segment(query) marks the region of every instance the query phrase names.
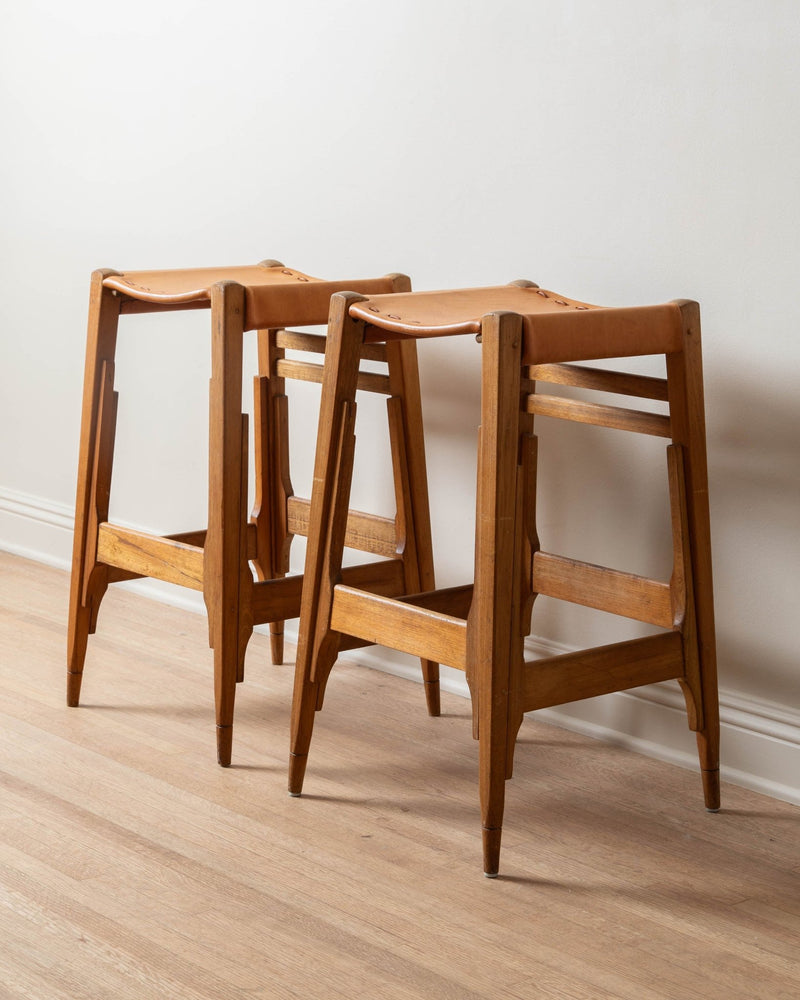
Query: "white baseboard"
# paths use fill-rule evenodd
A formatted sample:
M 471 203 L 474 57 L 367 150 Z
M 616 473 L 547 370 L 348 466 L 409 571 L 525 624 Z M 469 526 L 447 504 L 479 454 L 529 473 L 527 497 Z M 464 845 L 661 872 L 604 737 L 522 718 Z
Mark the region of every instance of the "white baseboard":
M 694 737 L 687 727 L 683 699 L 677 685 L 664 683 L 536 712 L 538 718 L 575 732 L 614 743 L 655 758 L 695 770 L 697 766 Z M 800 804 L 800 713 L 779 704 L 720 690 L 723 780 L 793 803 Z M 69 569 L 71 556 L 73 515 L 71 507 L 0 487 L 0 549 L 55 567 Z M 154 580 L 139 580 L 119 585 L 142 595 L 195 612 L 205 612 L 201 594 Z M 421 680 L 416 660 L 387 650 L 370 648 L 347 652 L 346 659 L 417 681 Z M 527 654 L 531 659 L 572 651 L 539 637 L 527 642 Z M 442 689 L 468 698 L 467 686 L 462 672 L 442 667 Z M 296 623 L 290 623 L 285 634 L 288 642 L 296 641 Z
M 71 561 L 74 508 L 0 486 L 0 548 L 13 554 L 59 568 L 68 569 Z
M 530 715 L 565 729 L 612 743 L 691 770 L 698 770 L 695 735 L 688 729 L 684 701 L 677 683 L 666 682 L 539 711 Z M 720 690 L 722 780 L 786 801 L 800 805 L 800 713 L 787 711 L 783 706 Z M 356 662 L 420 682 L 418 660 L 374 647 L 347 652 L 344 656 Z M 526 659 L 555 655 L 575 650 L 533 637 L 526 642 Z M 463 673 L 443 666 L 441 684 L 444 690 L 466 697 L 469 693 Z M 294 640 L 287 627 L 287 641 Z

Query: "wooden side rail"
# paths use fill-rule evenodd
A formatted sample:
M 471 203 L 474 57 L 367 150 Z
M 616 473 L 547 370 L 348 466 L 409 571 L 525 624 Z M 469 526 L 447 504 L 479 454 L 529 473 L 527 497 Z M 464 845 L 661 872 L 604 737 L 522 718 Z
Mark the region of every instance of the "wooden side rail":
M 657 378 L 569 364 L 543 364 L 527 367 L 527 377 L 532 380 L 564 385 L 646 399 L 667 401 L 668 397 L 666 379 Z
M 290 330 L 279 330 L 276 335 L 276 344 L 278 348 L 322 355 L 325 354 L 327 340 L 326 336 Z M 362 360 L 387 362 L 387 354 L 385 345 L 381 343 L 372 343 L 362 345 L 361 356 Z
M 254 625 L 296 618 L 299 614 L 303 575 L 286 577 L 253 583 L 253 609 Z M 389 560 L 343 568 L 342 580 L 350 586 L 373 593 L 390 596 L 402 593 L 404 582 L 403 564 L 401 560 Z
M 175 533 L 163 536 L 154 536 L 143 532 L 139 534 L 158 540 L 176 541 L 193 548 L 203 549 L 207 533 L 206 529 L 202 529 L 187 532 Z M 115 583 L 142 578 L 148 574 L 135 571 L 131 568 L 124 568 L 120 566 L 109 566 L 108 573 L 108 583 Z M 257 547 L 256 530 L 255 525 L 247 525 L 247 545 L 248 559 L 255 558 Z M 122 532 L 129 530 L 108 523 L 115 533 Z M 121 562 L 122 556 L 120 551 L 118 557 Z
M 419 657 L 436 661 L 462 670 L 466 670 L 466 644 L 467 622 L 463 619 L 410 604 L 404 601 L 365 593 L 342 584 L 335 586 L 331 619 L 332 630 L 359 638 Z
M 391 558 L 397 554 L 397 542 L 395 520 L 357 511 L 350 511 L 348 516 L 345 546 L 353 549 Z M 287 502 L 289 531 L 294 534 L 306 536 L 308 531 L 310 500 L 297 497 L 290 497 Z
M 98 528 L 98 561 L 109 566 L 132 572 L 137 575 L 158 579 L 199 591 L 203 591 L 203 548 L 177 540 L 161 537 L 103 522 Z
M 570 420 L 576 422 L 668 438 L 672 436 L 669 416 L 549 395 L 534 393 L 527 397 L 526 409 L 528 413 L 538 415 Z
M 204 548 L 207 534 L 206 528 L 193 531 L 177 533 L 162 536 L 168 539 L 181 542 L 185 544 Z M 247 534 L 247 556 L 249 560 L 255 558 L 257 550 L 257 542 L 256 529 L 254 524 L 249 524 L 246 526 Z
M 324 366 L 307 362 L 280 359 L 276 361 L 275 370 L 278 377 L 313 382 L 321 384 L 323 379 Z M 370 372 L 359 372 L 357 386 L 359 390 L 387 395 L 391 395 L 388 375 L 378 374 Z
M 474 588 L 473 584 L 452 587 L 413 595 L 407 595 L 396 598 L 407 605 L 423 607 L 428 610 L 466 619 L 469 613 L 472 602 Z
M 582 652 L 571 653 L 525 664 L 522 683 L 522 711 L 525 712 L 671 679 L 682 678 L 684 673 L 681 633 L 671 632 L 663 634 L 609 645 Z
M 533 562 L 533 588 L 536 593 L 666 628 L 672 628 L 674 615 L 670 585 L 655 580 L 543 552 L 536 552 Z

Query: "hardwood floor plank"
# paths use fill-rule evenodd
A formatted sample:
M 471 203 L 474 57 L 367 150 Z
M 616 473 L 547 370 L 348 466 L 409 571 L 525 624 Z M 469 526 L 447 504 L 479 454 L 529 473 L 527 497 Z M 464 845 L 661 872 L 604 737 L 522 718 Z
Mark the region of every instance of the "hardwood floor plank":
M 476 750 L 466 701 L 444 694 L 442 718 L 428 718 L 419 686 L 341 661 L 331 676 L 302 798 L 290 799 L 285 793 L 292 666 L 271 667 L 267 636 L 254 635 L 237 695 L 233 768 L 215 764 L 211 658 L 205 619 L 111 587 L 89 646 L 81 709 L 63 706 L 67 575 L 0 552 L 0 999 L 221 1000 L 336 1000 L 363 995 L 399 1000 L 539 1000 L 686 1000 L 773 1000 L 800 995 L 800 808 L 726 785 L 722 813 L 705 814 L 697 775 L 527 719 L 522 726 L 508 805 L 501 879 L 481 878 Z

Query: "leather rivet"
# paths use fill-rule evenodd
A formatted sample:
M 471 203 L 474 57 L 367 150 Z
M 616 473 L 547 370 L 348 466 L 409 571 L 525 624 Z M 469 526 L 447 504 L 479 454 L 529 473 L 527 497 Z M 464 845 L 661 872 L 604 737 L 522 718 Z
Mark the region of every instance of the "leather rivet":
M 554 303 L 562 306 L 566 306 L 568 303 L 563 300 L 554 300 Z
M 544 291 L 540 289 L 537 289 L 537 294 L 545 298 L 549 298 L 549 295 Z
M 388 318 L 399 321 L 401 320 L 401 317 L 397 315 L 393 314 L 387 314 Z
M 376 307 L 372 306 L 368 306 L 369 311 L 373 312 L 374 313 L 379 313 L 379 309 Z

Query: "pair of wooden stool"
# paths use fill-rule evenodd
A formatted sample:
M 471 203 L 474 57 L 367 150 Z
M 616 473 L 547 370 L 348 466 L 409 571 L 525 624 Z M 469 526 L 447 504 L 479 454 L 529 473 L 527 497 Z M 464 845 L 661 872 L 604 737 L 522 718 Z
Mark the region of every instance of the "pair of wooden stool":
M 690 726 L 696 733 L 707 809 L 719 808 L 719 738 L 699 313 L 695 302 L 617 309 L 589 306 L 523 282 L 491 288 L 413 294 L 403 277 L 330 284 L 272 264 L 251 268 L 203 272 L 97 273 L 94 279 L 84 406 L 70 625 L 69 704 L 77 704 L 87 634 L 94 629 L 99 602 L 108 583 L 138 575 L 155 576 L 204 590 L 214 656 L 220 763 L 229 763 L 234 691 L 252 624 L 300 616 L 288 789 L 296 796 L 302 789 L 315 713 L 321 707 L 327 678 L 341 649 L 376 642 L 422 658 L 430 714 L 438 714 L 438 662 L 465 670 L 472 698 L 474 734 L 478 741 L 485 874 L 498 873 L 505 781 L 511 775 L 517 731 L 526 711 L 669 679 L 681 682 Z M 211 305 L 213 331 L 208 529 L 188 536 L 155 538 L 107 523 L 114 422 L 113 357 L 118 313 Z M 535 520 L 536 455 L 535 414 L 666 438 L 674 569 L 667 583 L 577 561 L 540 550 Z M 415 340 L 469 333 L 481 342 L 482 374 L 474 583 L 435 591 Z M 529 663 L 523 659 L 534 599 L 541 594 L 656 625 L 659 634 Z M 398 513 L 393 521 L 349 510 L 357 389 L 387 392 Z M 311 503 L 293 497 L 289 486 L 284 384 L 289 376 L 323 381 Z M 259 329 L 256 425 L 256 511 L 248 524 L 246 506 L 247 423 L 241 412 L 242 333 Z M 538 382 L 667 402 L 666 415 L 540 393 Z M 585 361 L 663 354 L 665 380 L 586 366 Z M 304 577 L 285 578 L 287 545 L 293 533 L 308 534 Z M 323 368 L 297 367 L 282 356 L 286 348 L 324 350 Z M 383 562 L 342 569 L 343 549 L 349 545 L 387 557 Z M 287 325 L 319 325 L 330 312 L 327 339 L 283 331 Z M 388 376 L 361 373 L 364 358 L 387 360 Z

